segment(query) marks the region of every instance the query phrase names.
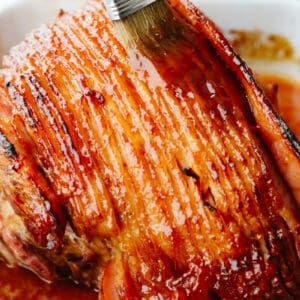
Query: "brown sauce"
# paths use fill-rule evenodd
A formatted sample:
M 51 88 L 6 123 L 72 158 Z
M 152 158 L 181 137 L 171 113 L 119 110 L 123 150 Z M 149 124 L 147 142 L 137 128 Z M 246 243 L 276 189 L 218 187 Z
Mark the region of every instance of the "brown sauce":
M 298 139 L 300 139 L 300 84 L 288 79 L 283 78 L 275 76 L 268 76 L 260 76 L 259 79 L 263 87 L 276 108 L 282 117 L 286 122 L 295 134 Z
M 230 38 L 233 48 L 237 50 L 240 55 L 244 58 L 261 59 L 274 61 L 280 59 L 296 60 L 297 58 L 295 54 L 295 51 L 290 41 L 284 36 L 276 34 L 267 34 L 259 30 L 252 30 L 248 31 L 242 30 L 231 30 L 229 39 Z
M 262 60 L 268 62 L 287 61 L 299 64 L 300 60 L 295 51 L 289 39 L 284 36 L 276 34 L 268 34 L 258 30 L 231 30 L 229 36 L 232 46 L 251 66 L 251 61 Z M 279 113 L 299 139 L 300 137 L 300 83 L 288 78 L 283 77 L 270 74 L 257 74 L 257 78 L 263 88 Z
M 20 268 L 10 269 L 1 263 L 0 264 L 0 300 L 25 300 L 23 299 L 37 300 L 97 300 L 97 294 L 84 288 L 75 285 L 69 282 L 62 282 L 57 284 L 51 285 L 43 282 L 33 274 L 26 270 Z

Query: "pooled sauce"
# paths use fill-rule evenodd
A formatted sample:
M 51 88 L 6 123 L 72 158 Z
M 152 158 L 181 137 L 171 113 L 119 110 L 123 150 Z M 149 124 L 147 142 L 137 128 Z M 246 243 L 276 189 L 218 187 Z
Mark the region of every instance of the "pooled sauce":
M 275 76 L 259 76 L 260 81 L 267 94 L 277 110 L 295 134 L 298 139 L 300 139 L 300 83 L 287 79 Z
M 270 63 L 284 61 L 293 62 L 298 65 L 300 61 L 290 41 L 284 36 L 276 34 L 267 34 L 258 30 L 252 30 L 248 31 L 242 30 L 231 30 L 229 35 L 233 48 L 251 65 L 250 61 L 262 60 Z M 257 78 L 263 88 L 277 110 L 282 117 L 296 135 L 299 140 L 300 137 L 300 81 L 297 82 L 289 78 L 270 74 L 257 74 Z
M 21 268 L 11 269 L 0 263 L 0 300 L 24 300 L 28 299 L 33 300 L 97 300 L 97 294 L 84 288 L 75 285 L 69 282 L 63 282 L 52 285 L 43 282 L 30 272 Z
M 231 41 L 233 48 L 237 50 L 240 55 L 244 58 L 259 59 L 272 60 L 270 61 L 286 59 L 287 60 L 295 60 L 296 58 L 295 51 L 290 41 L 285 37 L 281 35 L 275 34 L 267 34 L 261 31 L 257 30 L 248 31 L 242 30 L 231 30 L 230 33 L 229 38 Z

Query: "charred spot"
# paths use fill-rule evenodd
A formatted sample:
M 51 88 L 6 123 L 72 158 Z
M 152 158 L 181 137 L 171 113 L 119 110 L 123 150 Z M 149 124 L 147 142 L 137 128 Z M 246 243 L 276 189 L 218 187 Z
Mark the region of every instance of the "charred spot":
M 271 263 L 275 263 L 277 261 L 277 257 L 271 254 L 268 256 L 268 261 Z
M 43 178 L 47 177 L 47 175 L 45 171 L 42 167 L 42 165 L 41 167 L 38 163 L 36 167 L 36 168 L 39 174 L 40 174 L 44 177 Z
M 221 297 L 219 296 L 215 290 L 211 289 L 210 288 L 208 292 L 209 296 L 209 299 L 214 300 L 221 300 Z
M 216 210 L 216 209 L 212 204 L 207 201 L 204 201 L 204 206 L 206 206 L 211 212 L 215 212 Z
M 40 86 L 39 85 L 39 83 L 35 76 L 31 74 L 29 74 L 23 75 L 25 74 L 21 75 L 21 78 L 24 79 L 28 80 L 28 81 L 34 85 L 34 87 Z
M 74 232 L 76 236 L 80 236 L 81 233 L 80 232 L 75 225 L 70 213 L 69 209 L 65 206 L 61 206 L 61 210 L 62 208 L 64 218 L 67 220 L 68 224 L 71 228 L 73 232 Z M 63 242 L 65 247 L 68 243 L 68 242 L 69 241 L 65 240 Z
M 64 267 L 60 267 L 56 266 L 55 268 L 55 272 L 60 278 L 65 279 L 63 278 L 68 278 L 70 276 L 70 272 L 69 268 Z
M 184 174 L 188 176 L 193 178 L 198 181 L 199 179 L 199 177 L 196 173 L 192 168 L 184 168 L 183 170 Z
M 36 95 L 38 96 L 36 96 L 39 101 L 41 101 L 45 98 L 46 94 L 45 90 L 42 87 L 38 79 L 33 75 L 29 75 L 31 74 L 28 75 L 27 74 L 25 79 L 30 88 L 33 95 L 37 94 Z
M 77 263 L 83 261 L 84 257 L 83 259 L 83 256 L 79 255 L 79 256 L 73 253 L 67 253 L 66 256 L 66 258 L 68 262 L 72 262 Z
M 281 128 L 283 133 L 283 136 L 288 139 L 289 142 L 293 147 L 296 151 L 298 157 L 300 157 L 300 143 L 296 136 L 291 130 L 282 118 L 277 114 L 276 113 L 277 120 L 280 125 Z
M 9 157 L 15 157 L 17 154 L 16 150 L 13 144 L 9 142 L 5 135 L 0 131 L 0 147 L 4 150 L 5 154 Z
M 11 84 L 11 82 L 7 82 L 6 85 L 7 88 L 10 88 Z
M 94 261 L 90 261 L 84 262 L 80 265 L 81 272 L 87 271 L 93 269 L 95 265 L 95 258 Z
M 206 206 L 210 211 L 215 212 L 217 210 L 215 206 L 216 204 L 215 199 L 212 193 L 210 188 L 208 187 L 206 191 L 202 192 L 203 202 L 204 206 Z

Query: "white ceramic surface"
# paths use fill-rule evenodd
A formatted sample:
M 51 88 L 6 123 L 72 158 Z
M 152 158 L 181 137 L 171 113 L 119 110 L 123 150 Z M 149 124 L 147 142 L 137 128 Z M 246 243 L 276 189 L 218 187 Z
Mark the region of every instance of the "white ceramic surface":
M 194 0 L 194 3 L 198 6 L 219 25 L 220 28 L 226 31 L 233 29 L 238 29 L 247 30 L 258 29 L 268 33 L 272 33 L 281 34 L 287 37 L 292 43 L 300 58 L 300 0 Z M 9 48 L 18 43 L 22 40 L 27 32 L 36 27 L 54 18 L 60 8 L 67 9 L 74 9 L 84 4 L 85 0 L 0 0 L 0 57 L 4 54 L 8 52 Z M 259 60 L 253 67 L 260 72 L 271 72 L 291 76 L 300 81 L 300 66 L 292 63 L 280 62 L 270 64 Z
M 232 29 L 251 30 L 259 30 L 268 34 L 277 34 L 285 36 L 291 43 L 296 53 L 296 56 L 300 58 L 300 0 L 194 0 L 201 10 L 211 17 L 224 32 L 228 32 Z M 257 60 L 248 62 L 252 68 L 258 73 L 275 75 L 292 78 L 300 83 L 300 63 L 296 63 L 291 61 L 273 61 Z
M 66 9 L 68 10 L 77 8 L 85 2 L 84 0 L 0 0 L 0 56 L 8 52 L 11 47 L 19 43 L 24 37 L 31 30 L 48 21 L 54 18 L 60 8 Z

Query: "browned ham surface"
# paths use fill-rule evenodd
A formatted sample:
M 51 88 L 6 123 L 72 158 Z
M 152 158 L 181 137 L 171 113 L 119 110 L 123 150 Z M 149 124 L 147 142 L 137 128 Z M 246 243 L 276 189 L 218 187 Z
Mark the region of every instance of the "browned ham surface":
M 25 266 L 49 282 L 68 277 L 99 290 L 99 299 L 294 299 L 300 298 L 300 143 L 278 115 L 255 82 L 251 72 L 212 23 L 187 1 L 170 0 L 170 5 L 182 25 L 172 38 L 157 40 L 157 44 L 136 46 L 125 50 L 115 35 L 102 2 L 94 0 L 88 3 L 81 11 L 71 14 L 61 13 L 53 23 L 34 32 L 4 58 L 0 89 L 0 251 L 7 264 Z

